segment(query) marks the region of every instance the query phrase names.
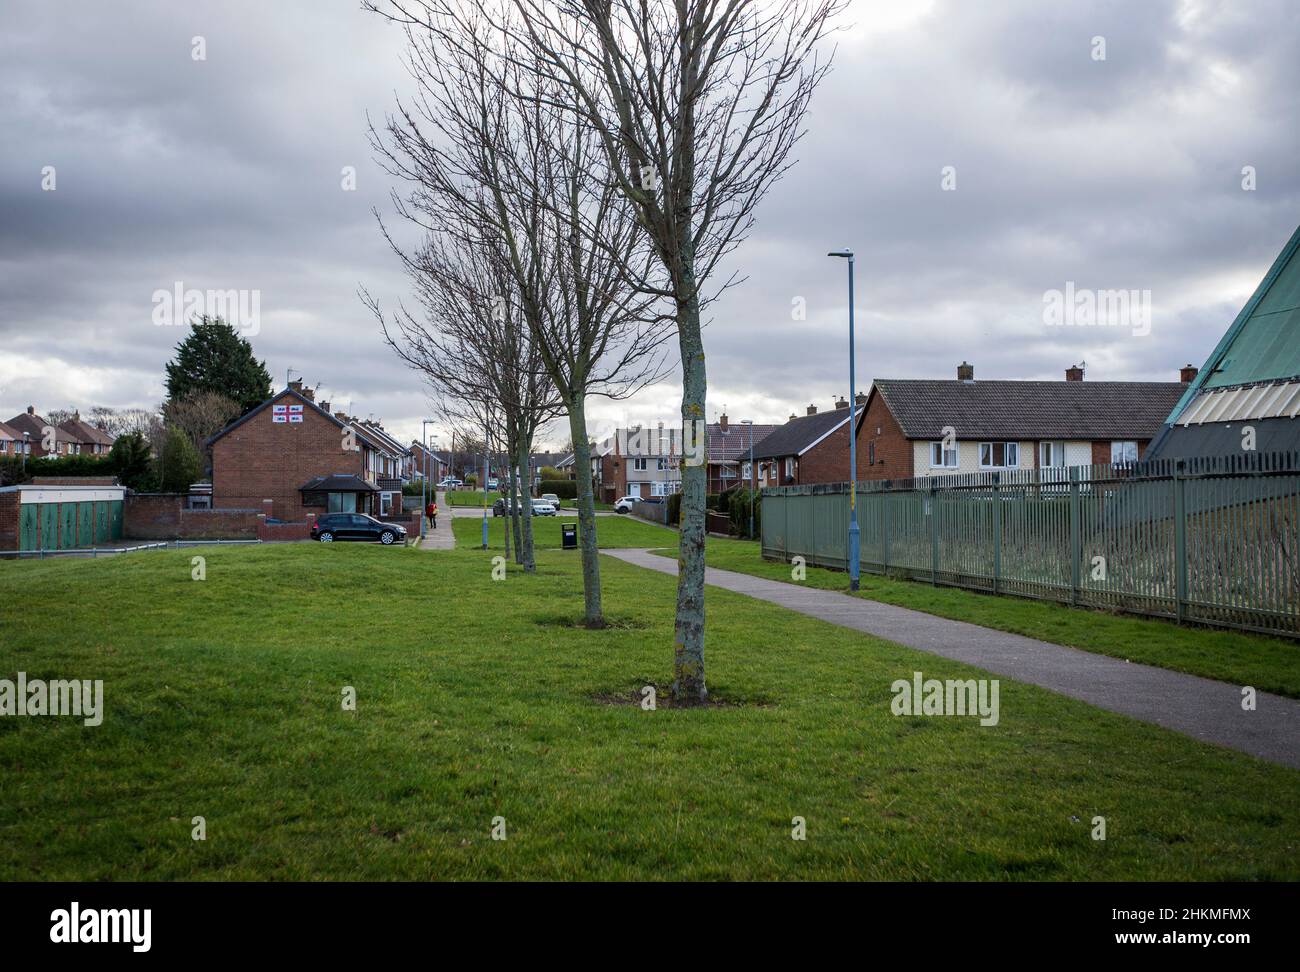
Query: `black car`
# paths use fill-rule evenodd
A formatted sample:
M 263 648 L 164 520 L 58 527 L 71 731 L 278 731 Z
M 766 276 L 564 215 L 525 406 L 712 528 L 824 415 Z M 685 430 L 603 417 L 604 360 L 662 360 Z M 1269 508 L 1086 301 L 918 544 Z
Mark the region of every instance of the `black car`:
M 332 513 L 318 517 L 310 532 L 311 538 L 320 542 L 347 541 L 377 541 L 386 545 L 405 541 L 407 529 L 399 525 L 382 522 L 368 515 L 352 513 Z

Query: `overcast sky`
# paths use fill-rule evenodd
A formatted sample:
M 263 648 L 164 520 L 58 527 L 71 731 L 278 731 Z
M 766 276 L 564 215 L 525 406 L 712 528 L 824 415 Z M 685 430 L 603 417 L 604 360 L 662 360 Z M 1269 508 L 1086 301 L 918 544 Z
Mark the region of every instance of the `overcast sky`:
M 831 74 L 815 95 L 795 167 L 759 209 L 757 227 L 732 262 L 748 279 L 714 306 L 706 334 L 710 414 L 774 422 L 848 392 L 845 265 L 824 253 L 846 245 L 857 252 L 858 377 L 950 377 L 963 358 L 975 364 L 977 378 L 1061 378 L 1065 367 L 1085 360 L 1090 380 L 1174 380 L 1180 364 L 1201 364 L 1300 220 L 1300 7 L 1294 0 L 950 0 L 854 0 Z M 281 388 L 289 367 L 354 414 L 374 414 L 407 441 L 429 408 L 420 380 L 387 350 L 355 291 L 362 285 L 387 305 L 406 294 L 406 284 L 369 211 L 390 211 L 388 183 L 365 140 L 366 114 L 378 120 L 410 89 L 398 31 L 350 0 L 118 0 L 0 0 L 0 421 L 27 407 L 151 406 L 163 398 L 163 367 L 186 328 L 155 325 L 153 294 L 176 287 L 260 291 L 260 327 L 251 342 Z M 1077 289 L 1150 291 L 1151 326 L 1053 327 L 1043 320 L 1046 292 Z M 592 406 L 596 432 L 629 421 L 673 420 L 681 390 L 670 380 L 631 401 Z M 356 191 L 342 189 L 344 166 L 356 167 Z M 1253 167 L 1255 189 L 1242 189 L 1246 166 Z

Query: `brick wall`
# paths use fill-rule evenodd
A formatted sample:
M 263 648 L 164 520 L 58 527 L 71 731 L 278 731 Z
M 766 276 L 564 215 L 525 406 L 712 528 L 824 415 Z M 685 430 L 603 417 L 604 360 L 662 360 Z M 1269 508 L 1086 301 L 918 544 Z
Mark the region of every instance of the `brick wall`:
M 871 396 L 858 440 L 858 478 L 863 481 L 905 479 L 916 476 L 913 447 L 879 394 Z M 870 463 L 872 442 L 875 447 L 875 464 Z
M 0 550 L 17 550 L 19 545 L 19 525 L 20 495 L 18 489 L 7 492 L 0 492 Z
M 303 507 L 299 487 L 314 477 L 335 474 L 364 475 L 361 452 L 344 450 L 343 432 L 336 424 L 309 407 L 304 407 L 302 423 L 273 423 L 273 408 L 269 406 L 213 444 L 213 506 L 224 508 L 262 508 L 263 500 L 270 499 L 273 507 L 268 514 L 282 520 L 302 521 L 308 512 L 325 513 L 324 507 Z M 274 402 L 298 403 L 296 397 L 283 392 Z
M 190 510 L 183 508 L 188 496 L 182 493 L 158 494 L 144 494 L 128 493 L 124 501 L 124 537 L 135 539 L 253 539 L 257 534 L 260 510 L 255 509 L 228 509 Z

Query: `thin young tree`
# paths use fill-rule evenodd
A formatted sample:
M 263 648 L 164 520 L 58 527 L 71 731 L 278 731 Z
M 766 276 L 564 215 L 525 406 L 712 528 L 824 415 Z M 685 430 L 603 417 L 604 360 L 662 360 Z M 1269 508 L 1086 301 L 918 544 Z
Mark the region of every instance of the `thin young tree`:
M 466 232 L 451 241 L 436 232 L 410 254 L 388 238 L 411 278 L 422 313 L 415 315 L 402 306 L 388 319 L 375 299 L 364 290 L 360 294 L 380 323 L 386 341 L 404 362 L 418 370 L 449 399 L 458 397 L 468 403 L 491 402 L 502 418 L 504 444 L 512 466 L 521 462 L 525 468 L 537 430 L 556 415 L 558 400 L 527 331 L 503 269 L 499 248 L 487 239 L 469 243 Z M 528 572 L 535 569 L 531 522 L 531 504 L 523 502 L 517 555 Z M 484 434 L 493 434 L 490 422 Z
M 658 307 L 661 297 L 628 284 L 647 276 L 653 263 L 633 207 L 609 173 L 599 133 L 574 106 L 558 107 L 571 93 L 565 85 L 545 81 L 543 71 L 527 64 L 512 33 L 497 28 L 476 6 L 398 2 L 366 5 L 405 26 L 408 38 L 408 64 L 418 95 L 388 120 L 382 136 L 372 128 L 372 140 L 389 172 L 422 188 L 411 198 L 418 217 L 454 232 L 465 227 L 497 237 L 531 337 L 568 418 L 578 470 L 591 469 L 586 405 L 592 397 L 625 398 L 664 376 L 666 366 L 660 348 L 673 323 Z M 580 475 L 577 492 L 584 585 L 584 619 L 587 627 L 604 627 L 594 495 L 590 475 Z
M 510 11 L 489 5 L 500 29 L 515 36 L 532 55 L 524 64 L 542 72 L 538 82 L 564 85 L 584 119 L 598 132 L 612 179 L 634 207 L 658 259 L 661 279 L 644 282 L 672 301 L 683 377 L 681 412 L 684 439 L 697 441 L 704 424 L 707 387 L 701 311 L 729 282 L 708 289 L 711 276 L 752 227 L 757 204 L 790 165 L 812 93 L 830 66 L 816 54 L 845 0 L 681 0 L 659 3 L 636 0 L 510 0 Z M 674 696 L 683 701 L 703 700 L 707 695 L 704 660 L 704 558 L 706 465 L 689 463 L 684 466 L 675 639 Z M 501 83 L 510 84 L 510 71 L 501 71 Z

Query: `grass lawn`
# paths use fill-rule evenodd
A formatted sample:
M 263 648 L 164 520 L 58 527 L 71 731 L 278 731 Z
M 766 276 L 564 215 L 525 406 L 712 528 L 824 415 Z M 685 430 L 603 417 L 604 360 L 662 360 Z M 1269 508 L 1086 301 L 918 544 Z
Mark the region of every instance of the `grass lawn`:
M 445 492 L 446 502 L 449 506 L 464 507 L 482 507 L 484 502 L 484 495 L 483 490 L 469 490 L 450 490 Z M 503 494 L 496 490 L 489 490 L 487 502 L 489 507 Z
M 191 580 L 191 550 L 0 564 L 0 677 L 104 679 L 105 722 L 93 729 L 72 718 L 0 718 L 0 879 L 923 879 L 1300 879 L 1300 774 L 1008 680 L 1001 682 L 1001 721 L 992 728 L 966 718 L 893 717 L 889 684 L 920 669 L 928 678 L 980 677 L 977 671 L 720 590 L 709 592 L 709 685 L 726 707 L 652 710 L 597 701 L 671 679 L 674 579 L 606 558 L 602 564 L 607 609 L 616 627 L 596 633 L 572 626 L 582 611 L 578 559 L 564 551 L 542 551 L 534 577 L 512 566 L 496 583 L 482 550 L 422 551 L 349 544 L 206 549 L 206 581 Z M 1093 816 L 1107 818 L 1107 840 L 1090 839 Z M 190 839 L 195 815 L 206 817 L 207 841 Z M 489 839 L 494 816 L 505 818 L 507 841 Z M 793 816 L 806 819 L 807 841 L 791 840 Z M 357 690 L 356 712 L 339 705 L 344 686 Z
M 1300 698 L 1300 642 L 1241 632 L 1179 626 L 1175 623 L 1008 596 L 996 596 L 914 581 L 894 579 L 863 572 L 859 592 L 862 597 L 1142 663 Z M 707 537 L 706 562 L 711 566 L 789 582 L 792 566 L 783 562 L 762 560 L 758 542 Z M 849 590 L 846 573 L 808 566 L 804 584 L 822 589 Z M 675 558 L 675 550 L 661 552 Z
M 628 516 L 597 518 L 597 539 L 599 547 L 671 547 L 676 550 L 679 538 L 676 531 Z M 576 514 L 561 514 L 554 517 L 533 517 L 534 542 L 537 549 L 559 549 L 562 542 L 560 523 L 578 523 Z M 458 517 L 452 521 L 457 543 L 460 547 L 477 547 L 481 544 L 482 530 L 480 517 Z M 507 517 L 493 517 L 489 514 L 489 546 L 494 549 L 503 548 L 503 528 L 508 521 Z

